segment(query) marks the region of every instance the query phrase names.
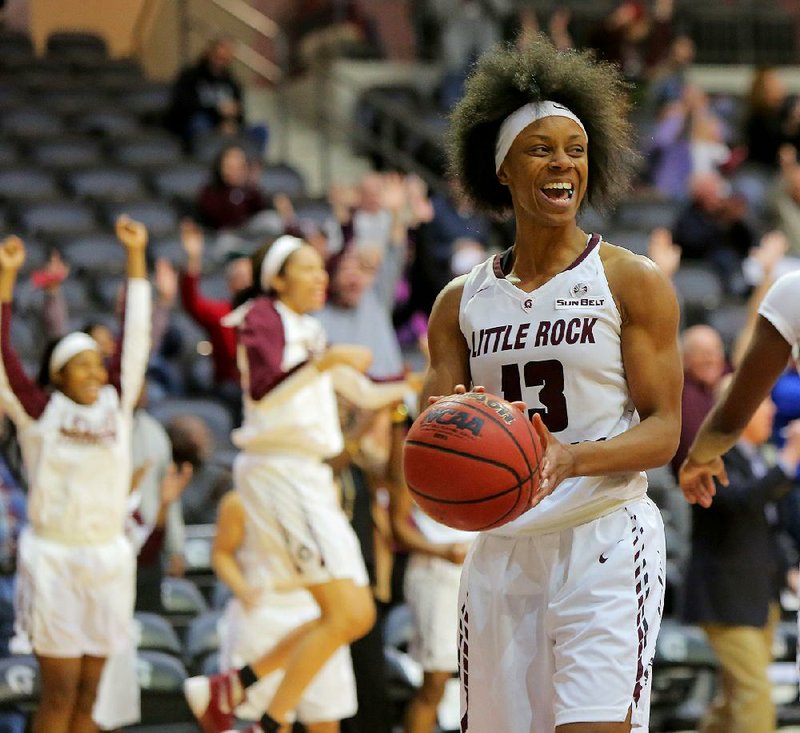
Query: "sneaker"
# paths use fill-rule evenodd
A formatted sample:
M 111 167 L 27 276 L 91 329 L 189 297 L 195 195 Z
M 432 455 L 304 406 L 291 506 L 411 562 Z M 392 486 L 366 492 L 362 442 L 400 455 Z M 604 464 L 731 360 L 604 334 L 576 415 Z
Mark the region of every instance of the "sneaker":
M 258 724 L 254 724 L 249 727 L 243 730 L 230 729 L 230 730 L 223 732 L 226 733 L 264 733 L 262 727 Z
M 204 733 L 222 733 L 232 728 L 235 720 L 235 707 L 244 700 L 244 694 L 241 684 L 235 671 L 230 671 L 225 673 L 208 676 L 198 676 L 186 679 L 183 686 L 185 698 L 192 712 L 197 719 Z

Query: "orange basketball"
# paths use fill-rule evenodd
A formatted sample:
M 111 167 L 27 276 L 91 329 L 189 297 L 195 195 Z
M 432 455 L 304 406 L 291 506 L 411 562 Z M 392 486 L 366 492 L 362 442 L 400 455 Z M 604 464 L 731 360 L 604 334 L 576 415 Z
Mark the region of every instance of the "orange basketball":
M 539 485 L 542 448 L 539 439 L 526 415 L 501 398 L 489 394 L 470 392 L 445 398 L 428 407 L 414 422 L 407 435 L 404 448 L 405 480 L 414 498 L 423 511 L 442 524 L 464 530 L 486 530 L 510 522 L 526 510 Z

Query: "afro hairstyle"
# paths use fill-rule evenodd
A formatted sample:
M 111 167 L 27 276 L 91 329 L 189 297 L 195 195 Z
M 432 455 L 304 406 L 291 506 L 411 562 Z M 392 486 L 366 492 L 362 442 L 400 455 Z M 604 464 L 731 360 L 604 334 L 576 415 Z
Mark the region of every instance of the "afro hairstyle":
M 509 189 L 498 181 L 495 168 L 495 144 L 500 126 L 507 116 L 528 103 L 550 100 L 566 106 L 581 119 L 587 132 L 589 143 L 589 174 L 586 200 L 599 210 L 608 210 L 628 189 L 639 159 L 633 143 L 633 129 L 627 117 L 629 109 L 629 87 L 615 66 L 596 60 L 589 51 L 559 51 L 542 35 L 522 52 L 510 44 L 499 46 L 487 52 L 478 60 L 467 81 L 464 96 L 452 110 L 446 142 L 449 172 L 460 181 L 466 194 L 479 209 L 498 214 L 505 214 L 513 207 Z

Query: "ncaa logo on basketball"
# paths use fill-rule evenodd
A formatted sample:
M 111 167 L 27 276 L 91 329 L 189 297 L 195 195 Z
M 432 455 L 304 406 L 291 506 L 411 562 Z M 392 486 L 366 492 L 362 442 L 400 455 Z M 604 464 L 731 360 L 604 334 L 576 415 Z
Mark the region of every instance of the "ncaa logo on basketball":
M 425 425 L 431 424 L 447 426 L 451 426 L 457 429 L 467 431 L 476 437 L 480 435 L 484 422 L 482 418 L 470 414 L 464 411 L 458 410 L 451 408 L 432 409 L 425 417 Z

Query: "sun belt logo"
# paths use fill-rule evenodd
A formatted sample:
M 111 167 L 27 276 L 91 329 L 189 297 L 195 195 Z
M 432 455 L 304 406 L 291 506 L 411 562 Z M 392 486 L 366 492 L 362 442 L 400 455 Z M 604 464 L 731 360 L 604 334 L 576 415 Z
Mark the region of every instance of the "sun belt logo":
M 585 282 L 580 281 L 573 284 L 570 290 L 570 295 L 574 298 L 576 298 L 588 295 L 589 291 L 589 285 Z

